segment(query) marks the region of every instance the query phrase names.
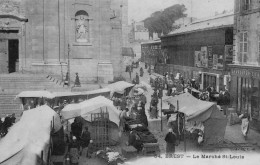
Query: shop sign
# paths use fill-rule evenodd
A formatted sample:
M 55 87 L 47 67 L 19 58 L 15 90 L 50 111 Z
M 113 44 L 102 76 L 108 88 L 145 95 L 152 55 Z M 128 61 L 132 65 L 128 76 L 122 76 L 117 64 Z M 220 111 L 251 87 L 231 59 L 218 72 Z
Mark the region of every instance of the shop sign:
M 201 57 L 200 59 L 201 55 L 201 51 L 195 51 L 195 61 L 194 59 L 195 65 L 194 63 L 195 67 L 201 67 Z
M 231 72 L 232 75 L 247 76 L 250 76 L 251 74 L 249 70 L 241 69 L 233 69 Z
M 208 57 L 207 46 L 203 46 L 205 47 L 201 47 L 201 51 L 202 55 L 201 53 L 201 58 L 202 64 L 201 62 L 202 66 L 202 67 L 207 68 L 208 68 Z
M 231 45 L 225 45 L 225 58 L 226 64 L 231 64 L 233 60 L 233 46 Z
M 212 52 L 213 54 L 212 46 L 208 46 L 208 68 L 212 68 L 213 66 L 213 55 Z
M 195 57 L 194 64 L 196 67 L 200 67 L 207 68 L 208 66 L 208 56 L 207 47 L 205 46 L 206 47 L 201 47 L 201 51 L 195 51 L 195 55 L 194 53 Z
M 252 79 L 253 78 L 260 79 L 260 72 L 251 72 Z
M 260 79 L 260 71 L 255 71 L 244 69 L 233 69 L 231 72 L 232 75 L 236 75 L 240 76 L 251 77 L 256 79 Z
M 219 55 L 215 54 L 213 56 L 213 69 L 218 69 L 218 56 Z

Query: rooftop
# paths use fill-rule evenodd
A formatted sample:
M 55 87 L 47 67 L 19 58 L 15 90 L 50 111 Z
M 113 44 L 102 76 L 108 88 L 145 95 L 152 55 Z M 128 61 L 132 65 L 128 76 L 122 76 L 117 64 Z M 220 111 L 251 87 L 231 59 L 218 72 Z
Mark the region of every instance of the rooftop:
M 160 43 L 162 41 L 159 39 L 154 40 L 145 42 L 140 43 L 142 44 L 149 44 L 156 43 Z
M 163 36 L 161 37 L 165 37 L 177 35 L 185 33 L 189 33 L 202 30 L 206 30 L 218 28 L 223 27 L 232 27 L 234 23 L 234 14 L 232 13 L 227 13 L 225 14 L 216 16 L 203 19 L 197 20 L 188 25 L 182 27 L 169 33 L 169 34 Z

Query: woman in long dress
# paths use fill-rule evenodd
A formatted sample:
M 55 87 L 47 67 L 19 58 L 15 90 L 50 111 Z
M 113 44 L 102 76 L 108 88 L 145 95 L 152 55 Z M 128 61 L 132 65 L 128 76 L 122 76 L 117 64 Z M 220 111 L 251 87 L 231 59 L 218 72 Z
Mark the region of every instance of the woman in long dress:
M 245 114 L 242 114 L 238 117 L 242 120 L 241 129 L 242 133 L 245 139 L 247 139 L 247 137 L 249 130 L 249 116 L 246 112 Z

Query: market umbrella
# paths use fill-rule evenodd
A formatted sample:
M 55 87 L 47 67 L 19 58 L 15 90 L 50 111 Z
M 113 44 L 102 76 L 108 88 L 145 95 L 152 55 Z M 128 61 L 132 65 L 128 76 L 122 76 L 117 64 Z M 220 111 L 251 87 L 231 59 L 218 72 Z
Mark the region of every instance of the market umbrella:
M 146 92 L 147 92 L 149 87 L 151 87 L 149 85 L 142 82 L 140 82 L 140 84 L 135 85 L 135 88 L 140 88 L 144 90 Z
M 16 98 L 20 97 L 18 98 L 46 98 L 51 99 L 55 97 L 55 95 L 48 91 L 44 91 L 46 90 L 42 91 L 24 91 L 18 94 L 16 97 Z

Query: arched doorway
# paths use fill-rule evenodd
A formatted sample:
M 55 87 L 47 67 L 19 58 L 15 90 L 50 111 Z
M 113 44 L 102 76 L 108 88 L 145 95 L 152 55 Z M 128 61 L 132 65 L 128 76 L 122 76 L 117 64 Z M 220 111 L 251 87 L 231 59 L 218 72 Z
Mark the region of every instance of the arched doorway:
M 0 74 L 6 73 L 10 73 L 18 71 L 21 65 L 21 60 L 26 53 L 24 50 L 25 48 L 24 39 L 25 41 L 25 24 L 28 20 L 20 13 L 22 7 L 21 6 L 20 0 L 16 1 L 10 0 L 4 0 L 0 2 Z

